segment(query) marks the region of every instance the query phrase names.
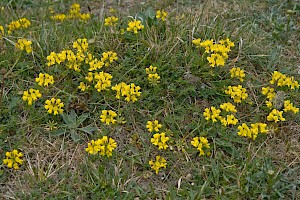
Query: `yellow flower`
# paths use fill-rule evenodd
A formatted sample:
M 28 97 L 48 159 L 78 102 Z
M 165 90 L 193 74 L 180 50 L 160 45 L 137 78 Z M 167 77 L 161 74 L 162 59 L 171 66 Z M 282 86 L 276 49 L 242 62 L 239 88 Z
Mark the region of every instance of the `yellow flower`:
M 154 161 L 150 160 L 149 162 L 150 168 L 151 166 L 151 169 L 155 170 L 155 173 L 158 174 L 158 173 L 161 167 L 162 168 L 166 168 L 167 163 L 166 162 L 165 158 L 164 158 L 160 156 L 156 156 L 156 160 Z
M 54 84 L 54 80 L 53 76 L 50 75 L 46 73 L 45 74 L 41 73 L 40 73 L 38 78 L 35 79 L 35 81 L 39 84 L 37 85 L 44 86 L 48 86 L 50 84 Z
M 299 108 L 298 108 L 293 105 L 294 104 L 289 101 L 291 100 L 287 100 L 285 101 L 284 102 L 284 112 L 286 112 L 291 111 L 295 114 L 299 112 Z
M 282 116 L 283 112 L 284 111 L 280 111 L 276 109 L 273 109 L 269 114 L 267 117 L 267 120 L 270 121 L 274 121 L 276 123 L 279 121 L 285 121 L 285 118 Z
M 0 39 L 3 39 L 1 37 L 5 36 L 4 35 L 4 30 L 3 26 L 0 25 Z
M 94 74 L 94 80 L 96 81 L 96 85 L 94 87 L 98 90 L 96 91 L 101 92 L 103 90 L 107 90 L 110 86 L 111 88 L 111 79 L 113 78 L 111 74 L 103 72 L 97 73 L 96 71 Z
M 109 17 L 105 18 L 105 24 L 103 25 L 108 26 L 115 26 L 117 24 L 118 20 L 118 18 L 114 16 Z
M 92 140 L 90 141 L 92 142 L 88 143 L 88 147 L 86 148 L 86 152 L 88 152 L 90 154 L 95 155 L 98 153 L 102 156 L 112 157 L 112 151 L 117 147 L 117 143 L 111 138 L 106 137 L 108 136 L 103 136 L 102 138 L 95 141 L 96 140 Z
M 139 30 L 140 30 L 144 29 L 144 25 L 141 24 L 143 23 L 139 20 L 132 20 L 134 21 L 130 21 L 128 24 L 128 26 L 127 31 L 132 32 L 135 34 L 137 34 Z
M 210 145 L 207 139 L 208 138 L 202 137 L 194 137 L 192 141 L 191 142 L 192 146 L 193 146 L 199 150 L 199 156 L 206 155 L 204 154 L 209 155 L 210 155 L 209 148 L 210 150 Z M 206 153 L 204 152 L 207 151 Z
M 86 38 L 80 39 L 81 38 L 77 39 L 74 43 L 73 41 L 73 48 L 76 49 L 81 52 L 87 52 L 88 48 L 88 43 Z
M 159 132 L 159 130 L 162 126 L 163 125 L 159 124 L 158 120 L 153 120 L 155 121 L 148 121 L 146 127 L 147 128 L 149 132 L 154 132 L 152 131 Z
M 251 124 L 251 128 L 248 127 L 247 124 L 243 123 L 242 125 L 238 126 L 238 131 L 239 129 L 238 135 L 243 137 L 247 137 L 254 140 L 256 139 L 259 133 L 266 133 L 268 132 L 267 128 L 266 130 L 267 124 L 263 123 L 257 123 Z
M 5 166 L 6 164 L 8 168 L 14 168 L 16 170 L 20 169 L 19 168 L 19 164 L 20 166 L 23 162 L 23 160 L 21 159 L 23 156 L 23 154 L 17 150 L 16 151 L 15 149 L 10 152 L 6 152 L 6 157 L 7 158 L 3 159 L 3 163 Z
M 295 82 L 293 75 L 292 77 L 289 77 L 277 71 L 274 71 L 272 75 L 272 79 L 270 81 L 271 84 L 275 84 L 275 82 L 277 82 L 277 86 L 282 87 L 287 86 L 291 88 L 293 91 L 295 88 L 299 88 L 299 84 L 296 80 Z
M 235 116 L 231 114 L 232 115 L 227 115 L 226 118 L 221 117 L 219 118 L 221 122 L 224 126 L 231 125 L 236 125 L 238 122 L 238 118 L 237 120 Z
M 67 16 L 64 14 L 57 14 L 55 15 L 50 17 L 52 20 L 61 21 L 61 22 L 67 19 Z
M 28 101 L 28 105 L 32 105 L 33 101 L 34 101 L 41 97 L 43 95 L 38 91 L 40 90 L 36 90 L 31 88 L 31 89 L 28 90 L 23 92 L 23 97 L 21 98 L 25 101 Z
M 220 108 L 225 111 L 228 112 L 232 112 L 236 113 L 237 111 L 235 106 L 229 102 L 225 103 L 224 103 L 220 105 Z
M 220 66 L 224 66 L 225 64 L 225 59 L 220 54 L 216 53 L 212 54 L 210 55 L 212 56 L 208 56 L 207 59 L 209 62 L 211 67 Z
M 197 48 L 202 47 L 200 46 L 201 40 L 200 38 L 197 39 L 195 39 L 191 42 L 195 45 L 196 45 Z
M 158 10 L 156 13 L 156 18 L 158 19 L 162 19 L 162 21 L 165 21 L 167 17 L 168 13 L 166 12 L 162 9 L 163 10 Z
M 111 110 L 102 110 L 102 113 L 100 117 L 102 122 L 106 123 L 108 126 L 110 123 L 115 124 L 116 122 L 115 116 L 116 117 L 117 117 L 117 113 Z
M 85 84 L 84 82 L 80 82 L 80 85 L 78 87 L 80 90 L 84 92 L 86 90 L 91 86 Z
M 262 87 L 262 93 L 263 95 L 267 95 L 267 99 L 271 101 L 274 97 L 275 99 L 276 94 L 274 90 L 274 88 L 268 87 Z
M 205 108 L 204 112 L 203 114 L 206 120 L 210 120 L 210 118 L 213 122 L 217 122 L 217 119 L 221 118 L 220 117 L 221 110 L 216 108 L 213 106 L 210 108 Z
M 150 67 L 146 68 L 146 74 L 155 74 L 156 73 L 157 67 L 151 65 Z
M 8 34 L 11 34 L 13 31 L 24 28 L 28 28 L 31 24 L 30 21 L 26 18 L 22 18 L 16 21 L 12 21 L 8 26 L 7 24 L 8 30 Z
M 167 149 L 168 145 L 167 146 L 167 141 L 169 141 L 169 137 L 167 137 L 165 136 L 165 132 L 163 132 L 159 134 L 159 133 L 154 134 L 150 141 L 152 141 L 150 142 L 156 146 L 158 146 L 158 149 L 165 149 L 163 150 Z
M 240 85 L 236 86 L 228 86 L 228 88 L 229 89 L 225 90 L 225 94 L 227 94 L 231 96 L 231 98 L 235 101 L 233 102 L 239 103 L 243 100 L 247 98 L 248 96 L 247 92 L 246 94 L 246 89 L 241 86 L 243 85 Z
M 60 101 L 62 100 L 60 99 L 51 98 L 50 100 L 46 100 L 45 103 L 44 108 L 49 111 L 47 112 L 50 114 L 54 113 L 53 114 L 55 115 L 63 113 L 64 110 L 62 108 L 64 107 L 64 103 Z
M 116 53 L 112 51 L 107 51 L 109 52 L 103 52 L 102 54 L 101 63 L 102 61 L 107 68 L 111 63 L 112 63 L 117 60 L 118 60 L 117 53 Z
M 138 91 L 141 89 L 139 86 L 135 86 L 134 82 L 129 85 L 123 82 L 120 83 L 112 87 L 112 90 L 118 91 L 117 92 L 116 98 L 119 99 L 120 99 L 121 96 L 126 96 L 125 99 L 125 100 L 129 102 L 131 101 L 133 102 L 137 101 L 137 96 L 138 98 L 141 94 L 142 93 Z
M 150 84 L 155 85 L 159 83 L 160 82 L 159 79 L 160 81 L 160 76 L 156 73 L 154 74 L 148 74 L 148 80 Z
M 243 69 L 242 71 L 239 67 L 235 68 L 237 67 L 233 67 L 230 71 L 231 77 L 232 78 L 236 77 L 239 78 L 240 81 L 243 82 L 245 77 L 245 74 Z
M 88 21 L 86 20 L 90 19 L 90 17 L 91 17 L 89 13 L 82 13 L 84 14 L 80 14 L 79 13 L 78 18 L 84 21 Z
M 24 50 L 28 53 L 31 53 L 32 52 L 32 48 L 31 46 L 32 42 L 28 40 L 24 39 L 18 39 L 18 41 L 15 46 L 16 48 L 20 50 Z

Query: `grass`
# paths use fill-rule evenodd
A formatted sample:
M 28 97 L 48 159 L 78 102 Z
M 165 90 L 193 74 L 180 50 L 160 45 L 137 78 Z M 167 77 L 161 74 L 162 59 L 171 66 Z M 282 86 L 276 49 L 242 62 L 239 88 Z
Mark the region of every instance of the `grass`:
M 1 93 L 0 98 L 0 158 L 5 159 L 5 152 L 18 148 L 24 155 L 24 163 L 19 170 L 8 169 L 4 164 L 0 165 L 0 197 L 4 199 L 296 199 L 300 198 L 299 165 L 299 127 L 300 115 L 286 115 L 286 122 L 275 123 L 267 122 L 270 130 L 268 134 L 260 134 L 256 140 L 243 138 L 237 135 L 237 126 L 225 127 L 220 124 L 206 121 L 203 116 L 204 109 L 211 106 L 217 106 L 232 99 L 224 93 L 227 85 L 240 83 L 230 78 L 229 68 L 240 67 L 246 71 L 246 80 L 243 84 L 249 95 L 247 101 L 237 104 L 239 123 L 265 121 L 269 111 L 263 104 L 265 99 L 260 93 L 261 87 L 266 85 L 273 71 L 277 70 L 299 80 L 299 6 L 296 2 L 275 0 L 263 1 L 207 1 L 203 2 L 187 0 L 169 1 L 146 1 L 139 3 L 128 1 L 115 1 L 111 3 L 78 0 L 83 12 L 91 12 L 91 18 L 86 22 L 75 20 L 60 22 L 50 20 L 49 5 L 58 12 L 66 12 L 71 4 L 67 1 L 32 1 L 20 0 L 0 2 L 6 8 L 0 11 L 0 25 L 8 24 L 12 21 L 22 17 L 28 18 L 32 24 L 28 29 L 16 31 L 0 40 Z M 73 42 L 79 38 L 87 38 L 89 42 L 89 50 L 99 60 L 103 51 L 115 51 L 118 55 L 118 61 L 105 70 L 113 75 L 112 86 L 122 81 L 140 86 L 142 94 L 134 104 L 115 99 L 115 92 L 110 90 L 99 92 L 92 90 L 88 92 L 81 92 L 77 88 L 85 72 L 80 73 L 61 67 L 46 67 L 46 58 L 52 51 L 59 52 L 65 49 L 71 49 Z M 229 37 L 235 44 L 224 67 L 211 68 L 202 53 L 191 41 L 196 38 L 220 40 Z M 149 6 L 155 10 L 164 9 L 170 13 L 166 22 L 153 20 L 153 25 L 147 27 L 136 35 L 127 33 L 123 35 L 115 32 L 118 28 L 126 29 L 130 16 L 145 18 Z M 34 79 L 41 72 L 54 74 L 55 84 L 46 89 L 40 88 L 44 96 L 31 107 L 22 100 L 23 91 L 35 86 Z M 111 158 L 88 155 L 85 149 L 90 139 L 97 139 L 106 134 L 116 140 L 118 146 Z M 168 149 L 164 151 L 151 144 L 150 140 L 153 135 L 146 130 L 147 121 L 155 119 L 159 120 L 170 139 Z M 64 114 L 55 116 L 47 114 L 43 106 L 46 99 L 56 95 L 65 103 Z M 103 109 L 111 109 L 121 113 L 126 123 L 113 126 L 104 125 L 99 117 Z M 206 136 L 211 144 L 211 156 L 198 156 L 199 152 L 190 143 L 195 136 Z M 13 44 L 19 38 L 26 38 L 33 41 L 33 53 L 28 55 L 24 52 L 17 51 Z M 160 155 L 167 159 L 167 168 L 162 170 L 156 175 L 147 162 L 154 157 Z M 152 86 L 148 83 L 145 68 L 151 65 L 157 66 L 161 81 L 157 86 Z M 121 25 L 114 31 L 104 25 L 104 18 L 111 15 L 108 10 L 113 7 Z M 291 92 L 285 90 L 286 97 L 299 106 L 298 90 Z M 85 127 L 94 127 L 89 134 L 81 130 Z

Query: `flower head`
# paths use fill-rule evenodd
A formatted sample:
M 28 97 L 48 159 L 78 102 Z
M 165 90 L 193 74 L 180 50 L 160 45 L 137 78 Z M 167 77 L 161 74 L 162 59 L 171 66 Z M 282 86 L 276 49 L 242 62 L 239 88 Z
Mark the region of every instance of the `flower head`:
M 130 21 L 128 24 L 128 26 L 127 31 L 132 32 L 135 34 L 137 34 L 139 30 L 140 30 L 144 29 L 144 25 L 141 24 L 143 23 L 139 20 L 132 20 L 134 21 Z
M 276 123 L 279 121 L 285 121 L 285 118 L 282 116 L 283 112 L 284 111 L 280 111 L 276 109 L 273 109 L 269 114 L 267 117 L 267 120 L 270 121 L 274 121 Z
M 45 74 L 41 73 L 40 73 L 38 78 L 35 79 L 35 81 L 39 84 L 37 85 L 44 86 L 48 86 L 50 84 L 54 84 L 54 80 L 53 76 L 50 75 L 46 73 Z
M 117 113 L 111 110 L 102 110 L 102 113 L 100 117 L 102 122 L 106 123 L 108 126 L 110 123 L 115 124 L 117 120 L 114 118 L 117 117 Z
M 18 41 L 15 46 L 17 49 L 21 50 L 25 50 L 28 54 L 32 52 L 32 48 L 31 46 L 32 42 L 28 40 L 24 39 L 18 39 Z
M 21 98 L 25 101 L 28 101 L 28 105 L 32 105 L 33 101 L 34 101 L 41 97 L 43 95 L 38 91 L 40 90 L 36 90 L 31 88 L 31 89 L 28 90 L 23 92 L 23 97 Z
M 118 18 L 114 16 L 109 17 L 105 18 L 105 24 L 103 25 L 108 26 L 115 26 L 117 24 L 118 20 Z
M 156 146 L 158 146 L 159 149 L 165 149 L 163 150 L 167 149 L 168 145 L 167 146 L 167 141 L 169 141 L 169 137 L 167 137 L 165 136 L 165 132 L 161 132 L 163 133 L 158 133 L 154 134 L 150 141 L 152 141 L 150 142 Z
M 64 110 L 62 108 L 64 107 L 64 103 L 60 101 L 62 100 L 60 99 L 51 98 L 49 101 L 49 99 L 45 101 L 45 103 L 44 107 L 48 112 L 50 114 L 54 113 L 53 114 L 55 115 L 63 113 Z
M 155 173 L 158 174 L 158 173 L 161 167 L 162 168 L 166 168 L 167 163 L 165 159 L 166 158 L 164 158 L 160 156 L 156 156 L 156 160 L 154 161 L 150 160 L 149 163 L 149 164 L 151 168 L 151 169 L 155 170 Z
M 153 120 L 155 121 L 148 121 L 146 127 L 147 128 L 149 132 L 154 132 L 152 131 L 159 132 L 159 130 L 162 126 L 163 125 L 159 124 L 158 120 Z
M 199 156 L 206 155 L 204 154 L 209 155 L 210 155 L 209 148 L 210 150 L 210 145 L 207 139 L 208 138 L 202 137 L 194 137 L 192 141 L 191 142 L 192 146 L 193 146 L 199 150 Z
M 92 142 L 88 143 L 88 147 L 86 148 L 86 152 L 88 152 L 90 154 L 95 155 L 98 153 L 102 156 L 112 157 L 112 151 L 117 147 L 117 143 L 111 138 L 106 137 L 108 136 L 103 136 L 102 138 L 95 141 L 96 140 L 92 140 L 90 141 Z
M 166 13 L 162 8 L 162 10 L 158 10 L 156 13 L 156 18 L 158 19 L 162 19 L 160 20 L 165 21 L 168 15 L 167 11 Z
M 21 159 L 23 156 L 23 154 L 17 150 L 16 151 L 15 149 L 10 152 L 6 152 L 6 157 L 7 158 L 3 159 L 3 163 L 5 166 L 6 164 L 8 168 L 14 168 L 15 170 L 19 169 L 19 164 L 20 166 L 23 162 L 23 160 Z
M 242 87 L 242 85 L 237 85 L 239 86 L 228 86 L 228 88 L 229 89 L 225 90 L 225 94 L 229 94 L 234 101 L 234 102 L 239 103 L 243 100 L 247 98 L 248 96 L 248 95 L 245 88 Z

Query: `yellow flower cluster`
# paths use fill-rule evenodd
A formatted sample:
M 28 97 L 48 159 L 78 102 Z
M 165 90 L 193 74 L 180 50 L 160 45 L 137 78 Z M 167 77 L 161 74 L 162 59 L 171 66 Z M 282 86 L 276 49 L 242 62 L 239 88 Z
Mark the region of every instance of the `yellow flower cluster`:
M 3 26 L 0 25 L 0 41 L 4 35 L 4 30 Z
M 7 158 L 3 159 L 3 163 L 5 166 L 6 164 L 8 168 L 14 168 L 16 170 L 20 169 L 19 168 L 19 164 L 20 166 L 23 162 L 23 160 L 21 159 L 23 156 L 23 154 L 17 150 L 16 151 L 15 149 L 10 152 L 6 152 L 6 157 Z
M 285 121 L 285 118 L 282 116 L 283 112 L 284 111 L 280 111 L 276 109 L 273 109 L 269 114 L 267 117 L 267 120 L 270 121 L 274 121 L 276 123 L 279 121 Z
M 211 119 L 213 122 L 217 122 L 217 119 L 221 118 L 220 117 L 221 110 L 216 108 L 213 106 L 209 108 L 205 108 L 204 112 L 203 114 L 205 118 L 207 121 Z
M 153 120 L 155 121 L 147 121 L 147 123 L 146 128 L 147 128 L 149 132 L 154 132 L 152 131 L 159 132 L 159 130 L 162 126 L 163 125 L 159 124 L 158 120 Z
M 299 83 L 296 81 L 295 81 L 293 76 L 289 77 L 277 71 L 274 71 L 272 75 L 272 79 L 270 81 L 271 84 L 275 84 L 277 81 L 277 86 L 282 87 L 287 86 L 291 88 L 293 91 L 295 88 L 299 88 Z
M 165 132 L 161 132 L 163 133 L 158 133 L 154 134 L 150 141 L 152 141 L 150 142 L 156 146 L 158 146 L 158 149 L 165 149 L 163 150 L 167 149 L 168 146 L 167 143 L 169 141 L 169 137 L 166 137 Z
M 102 110 L 102 113 L 100 117 L 102 122 L 107 124 L 108 126 L 110 123 L 115 124 L 116 122 L 115 116 L 116 117 L 117 117 L 117 113 L 111 110 Z
M 56 15 L 49 17 L 53 20 L 58 21 L 63 21 L 67 19 L 67 16 L 64 14 L 56 14 Z
M 159 79 L 160 81 L 160 76 L 156 73 L 157 67 L 153 67 L 152 65 L 148 68 L 146 68 L 146 73 L 148 76 L 148 82 L 149 80 L 150 84 L 155 85 L 160 82 Z
M 103 25 L 108 26 L 115 26 L 117 24 L 118 20 L 118 18 L 114 16 L 109 17 L 105 18 L 105 24 Z
M 63 21 L 67 19 L 78 19 L 86 21 L 90 18 L 90 14 L 86 13 L 82 13 L 80 12 L 81 8 L 80 5 L 75 3 L 76 4 L 72 4 L 71 6 L 68 14 L 57 14 L 50 17 L 52 20 L 56 20 Z
M 46 100 L 45 103 L 44 108 L 49 111 L 47 112 L 50 114 L 54 113 L 53 114 L 55 115 L 63 113 L 64 110 L 62 108 L 64 107 L 64 103 L 60 101 L 62 100 L 60 99 L 51 98 L 50 100 Z
M 54 80 L 53 76 L 50 75 L 46 73 L 45 74 L 41 73 L 40 73 L 38 78 L 35 79 L 35 81 L 39 84 L 37 85 L 44 86 L 48 86 L 50 84 L 54 84 Z
M 139 86 L 135 86 L 134 82 L 129 85 L 123 82 L 120 83 L 112 87 L 112 91 L 113 90 L 117 91 L 116 98 L 119 99 L 120 99 L 121 96 L 126 96 L 125 99 L 126 101 L 130 102 L 130 101 L 134 102 L 137 101 L 137 96 L 138 98 L 141 94 L 142 93 L 138 91 L 141 89 Z
M 204 156 L 205 154 L 209 156 L 210 155 L 209 148 L 210 150 L 210 145 L 207 139 L 208 138 L 202 137 L 194 137 L 192 141 L 191 142 L 192 146 L 193 146 L 199 150 L 199 156 Z
M 87 152 L 90 154 L 95 155 L 98 153 L 102 156 L 112 157 L 112 152 L 117 146 L 117 144 L 114 139 L 110 138 L 106 137 L 108 136 L 103 136 L 102 138 L 95 141 L 96 140 L 91 140 L 90 144 L 89 142 L 88 144 L 88 148 L 87 146 L 86 151 Z
M 90 86 L 84 83 L 85 82 L 80 82 L 80 85 L 78 87 L 82 92 L 83 90 L 83 92 L 87 90 Z
M 130 32 L 134 32 L 132 33 L 137 34 L 139 30 L 140 30 L 144 29 L 144 25 L 141 24 L 143 23 L 139 20 L 132 20 L 134 21 L 130 21 L 128 24 L 127 31 Z
M 73 47 L 75 50 L 76 48 L 78 52 L 87 52 L 88 48 L 88 44 L 89 45 L 86 38 L 81 39 L 80 37 L 79 39 L 78 39 L 74 42 L 73 43 Z
M 162 10 L 158 10 L 156 13 L 156 18 L 158 19 L 162 19 L 160 20 L 165 21 L 168 15 L 167 11 L 166 13 L 162 8 Z
M 226 115 L 226 118 L 225 118 L 221 116 L 220 117 L 219 119 L 222 124 L 222 125 L 226 126 L 231 125 L 236 125 L 238 123 L 238 119 L 232 114 L 228 115 Z
M 12 21 L 8 26 L 7 24 L 8 30 L 8 34 L 10 34 L 14 31 L 19 29 L 23 29 L 28 28 L 31 24 L 31 22 L 26 18 L 22 18 L 16 21 Z
M 166 158 L 164 158 L 160 156 L 156 156 L 156 160 L 155 161 L 151 160 L 150 159 L 149 164 L 151 168 L 151 169 L 155 170 L 155 173 L 158 174 L 158 173 L 161 167 L 162 168 L 166 168 L 167 163 L 165 159 Z
M 229 40 L 228 38 L 224 40 L 220 40 L 219 43 L 215 42 L 211 39 L 212 40 L 206 40 L 202 42 L 200 38 L 199 38 L 192 41 L 195 46 L 196 44 L 196 47 L 204 47 L 205 49 L 205 53 L 210 53 L 210 56 L 206 57 L 209 62 L 211 67 L 220 66 L 224 66 L 225 64 L 225 62 L 228 57 L 228 52 L 232 51 L 231 50 L 231 47 L 234 47 L 234 43 Z
M 117 60 L 118 60 L 117 53 L 116 53 L 112 51 L 107 51 L 109 52 L 103 52 L 102 55 L 101 62 L 103 62 L 106 67 L 109 67 L 110 64 Z
M 18 39 L 18 41 L 15 45 L 16 48 L 20 50 L 25 50 L 28 54 L 32 52 L 32 48 L 31 46 L 32 42 L 26 39 Z
M 268 101 L 267 99 L 265 102 L 268 108 L 271 108 L 273 106 L 272 101 L 276 96 L 276 94 L 274 90 L 274 88 L 268 87 L 262 87 L 262 94 L 266 96 L 267 96 Z
M 75 53 L 71 50 L 64 50 L 59 53 L 51 52 L 47 57 L 47 66 L 51 66 L 56 64 L 60 64 L 65 62 L 66 66 L 70 69 L 72 69 L 78 72 L 80 72 L 82 63 L 84 62 L 87 64 L 93 65 L 93 67 L 95 67 L 91 60 L 93 56 L 89 53 L 88 52 L 88 42 L 86 38 L 80 39 L 80 38 L 73 42 L 73 48 L 77 50 L 76 51 Z M 103 65 L 103 64 L 104 63 L 101 63 L 100 69 Z
M 257 137 L 259 132 L 260 133 L 266 133 L 268 132 L 267 128 L 266 130 L 267 124 L 263 123 L 257 123 L 251 124 L 251 128 L 250 129 L 246 123 L 241 124 L 243 125 L 238 126 L 238 130 L 239 130 L 237 134 L 240 136 L 245 137 L 251 138 L 251 139 L 255 140 Z
M 228 112 L 232 112 L 236 113 L 237 111 L 235 105 L 231 104 L 233 103 L 228 102 L 226 103 L 224 103 L 220 105 L 220 108 L 225 111 Z
M 221 110 L 216 108 L 213 106 L 210 108 L 205 108 L 205 109 L 203 114 L 206 120 L 210 120 L 210 118 L 213 122 L 217 122 L 218 119 L 224 126 L 235 125 L 238 123 L 238 119 L 232 114 L 226 115 L 226 117 L 224 117 L 220 115 L 222 111 Z M 227 112 L 231 112 L 236 113 L 237 111 L 234 105 L 229 102 L 228 102 L 220 105 L 220 107 L 223 111 Z
M 28 101 L 28 105 L 32 105 L 33 101 L 34 101 L 41 97 L 43 95 L 38 91 L 40 90 L 36 90 L 31 88 L 28 90 L 23 92 L 23 97 L 21 98 L 25 101 Z
M 238 68 L 234 67 L 230 70 L 231 78 L 237 77 L 237 79 L 238 77 L 240 81 L 243 82 L 245 77 L 245 73 L 244 70 L 243 70 L 238 67 L 236 67 Z
M 97 73 L 96 71 L 94 74 L 94 79 L 96 83 L 94 87 L 96 88 L 98 92 L 102 92 L 100 91 L 105 90 L 109 88 L 110 86 L 111 88 L 111 79 L 113 78 L 111 74 L 103 72 Z
M 225 90 L 225 94 L 227 94 L 231 96 L 231 98 L 235 101 L 233 102 L 239 103 L 243 100 L 247 98 L 248 96 L 248 95 L 245 88 L 242 87 L 242 85 L 237 85 L 239 86 L 228 86 L 228 88 L 229 89 Z
M 284 112 L 286 112 L 291 111 L 295 114 L 299 112 L 299 108 L 298 108 L 293 105 L 294 104 L 289 101 L 291 100 L 287 100 L 285 101 L 284 102 Z

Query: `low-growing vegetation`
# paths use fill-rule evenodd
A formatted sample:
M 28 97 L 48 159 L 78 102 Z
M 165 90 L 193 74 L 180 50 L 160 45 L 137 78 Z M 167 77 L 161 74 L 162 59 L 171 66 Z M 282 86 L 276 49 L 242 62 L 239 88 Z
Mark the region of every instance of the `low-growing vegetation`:
M 299 35 L 300 4 L 292 1 L 209 1 L 146 1 L 138 3 L 131 1 L 100 2 L 96 1 L 28 1 L 24 0 L 10 1 L 4 0 L 0 5 L 0 159 L 0 197 L 4 199 L 296 199 L 300 196 L 299 165 L 300 161 L 299 106 L 299 54 L 300 50 Z

